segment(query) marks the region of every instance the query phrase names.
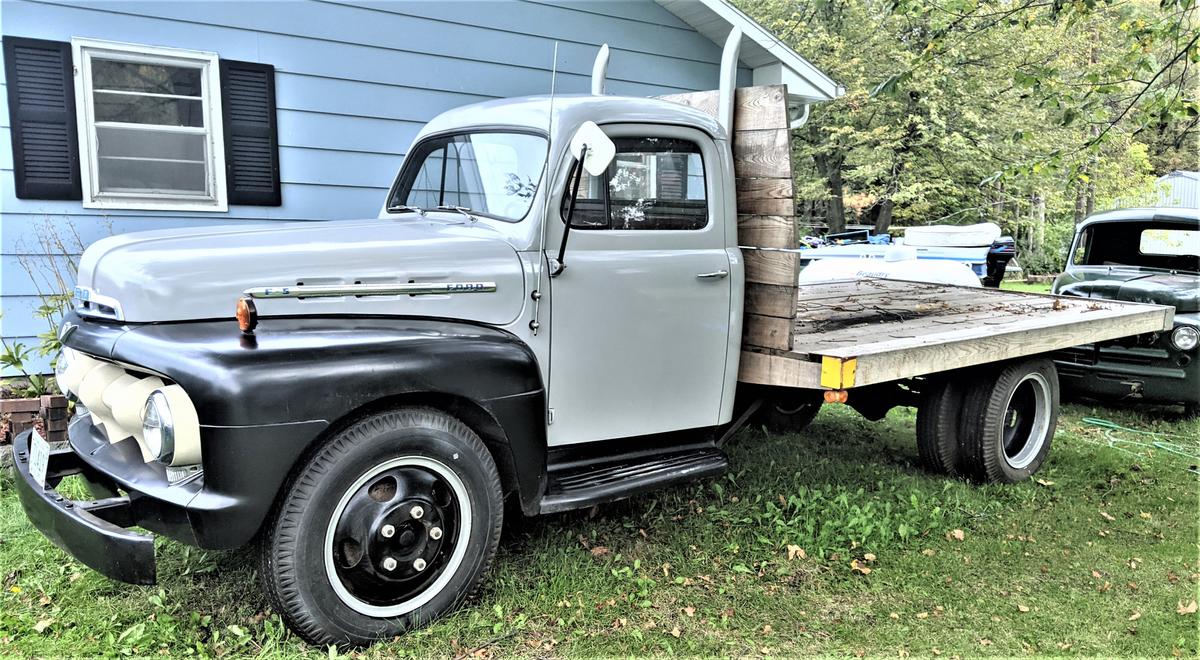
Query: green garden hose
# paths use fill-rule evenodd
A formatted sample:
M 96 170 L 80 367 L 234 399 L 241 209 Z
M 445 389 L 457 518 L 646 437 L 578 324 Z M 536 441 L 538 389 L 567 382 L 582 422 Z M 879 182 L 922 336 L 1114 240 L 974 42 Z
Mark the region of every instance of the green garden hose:
M 1157 438 L 1171 437 L 1178 438 L 1189 438 L 1184 435 L 1150 431 L 1121 426 L 1107 419 L 1092 417 L 1083 417 L 1081 421 L 1085 424 L 1105 429 L 1105 437 L 1107 442 L 1102 445 L 1135 456 L 1142 456 L 1128 447 L 1134 447 L 1150 449 L 1157 449 L 1186 458 L 1193 462 L 1188 468 L 1189 472 L 1200 474 L 1200 470 L 1195 465 L 1200 462 L 1200 452 L 1179 443 L 1163 440 L 1139 441 L 1121 437 L 1116 434 L 1121 432 Z

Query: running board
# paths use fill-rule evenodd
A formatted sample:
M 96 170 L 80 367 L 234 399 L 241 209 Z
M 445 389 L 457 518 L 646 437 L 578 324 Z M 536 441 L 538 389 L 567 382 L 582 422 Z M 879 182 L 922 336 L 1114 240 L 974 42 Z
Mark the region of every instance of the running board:
M 724 474 L 728 467 L 728 459 L 722 451 L 713 447 L 703 447 L 648 456 L 636 457 L 628 456 L 567 465 L 557 470 L 551 465 L 547 494 L 541 499 L 539 512 L 543 514 L 576 509 L 627 498 L 640 493 L 693 480 Z

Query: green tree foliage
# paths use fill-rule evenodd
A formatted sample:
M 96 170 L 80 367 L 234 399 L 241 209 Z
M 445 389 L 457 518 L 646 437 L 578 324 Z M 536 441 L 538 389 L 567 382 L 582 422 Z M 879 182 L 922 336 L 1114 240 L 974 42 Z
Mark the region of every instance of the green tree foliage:
M 1200 62 L 1195 0 L 1126 0 L 1122 1 L 1006 0 L 741 0 L 743 8 L 847 89 L 839 100 L 813 106 L 808 124 L 794 134 L 798 198 L 818 201 L 819 218 L 838 231 L 847 221 L 872 224 L 881 232 L 892 224 L 998 222 L 1050 266 L 1059 264 L 1073 224 L 1089 213 L 1149 193 L 1158 174 L 1197 167 L 1197 66 Z

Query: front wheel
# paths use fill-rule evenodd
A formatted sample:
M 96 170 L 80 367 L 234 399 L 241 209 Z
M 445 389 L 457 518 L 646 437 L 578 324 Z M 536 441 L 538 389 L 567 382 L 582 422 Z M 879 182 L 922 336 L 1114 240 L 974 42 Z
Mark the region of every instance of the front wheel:
M 478 436 L 462 422 L 442 411 L 413 407 L 380 413 L 359 420 L 321 446 L 289 483 L 268 525 L 262 549 L 262 577 L 270 600 L 289 627 L 308 642 L 319 645 L 360 646 L 397 635 L 424 624 L 457 607 L 478 589 L 496 552 L 503 519 L 502 490 L 494 460 Z

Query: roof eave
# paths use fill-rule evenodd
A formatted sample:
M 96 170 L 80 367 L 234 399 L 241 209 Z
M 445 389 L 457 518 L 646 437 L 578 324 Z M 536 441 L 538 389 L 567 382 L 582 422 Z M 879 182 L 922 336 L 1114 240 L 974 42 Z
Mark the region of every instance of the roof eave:
M 726 0 L 656 0 L 657 3 L 716 43 L 722 43 L 729 30 L 736 26 L 740 28 L 750 43 L 743 43 L 741 62 L 754 70 L 754 84 L 787 84 L 790 97 L 805 103 L 833 100 L 846 93 L 844 88 L 757 22 Z

